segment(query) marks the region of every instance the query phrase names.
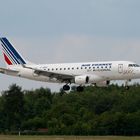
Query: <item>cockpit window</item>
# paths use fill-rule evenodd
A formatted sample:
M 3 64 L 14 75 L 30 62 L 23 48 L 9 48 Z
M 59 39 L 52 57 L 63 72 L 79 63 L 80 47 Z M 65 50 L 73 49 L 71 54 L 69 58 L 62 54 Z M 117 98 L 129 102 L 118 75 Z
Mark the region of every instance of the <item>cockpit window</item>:
M 136 64 L 130 64 L 127 66 L 132 67 L 140 67 L 140 65 Z

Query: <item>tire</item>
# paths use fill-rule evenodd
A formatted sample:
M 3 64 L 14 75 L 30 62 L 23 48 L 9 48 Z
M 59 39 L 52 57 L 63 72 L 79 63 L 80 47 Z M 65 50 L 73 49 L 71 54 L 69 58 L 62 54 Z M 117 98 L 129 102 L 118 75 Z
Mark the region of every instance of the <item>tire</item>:
M 77 88 L 77 92 L 83 92 L 84 88 L 85 87 L 79 86 Z
M 64 85 L 63 88 L 64 91 L 69 91 L 70 90 L 70 86 L 68 85 Z

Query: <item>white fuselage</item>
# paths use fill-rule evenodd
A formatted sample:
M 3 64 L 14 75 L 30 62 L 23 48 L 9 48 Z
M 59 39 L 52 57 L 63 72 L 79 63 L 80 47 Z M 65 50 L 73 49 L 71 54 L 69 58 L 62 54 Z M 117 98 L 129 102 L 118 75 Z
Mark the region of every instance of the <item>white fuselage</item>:
M 81 87 L 86 84 L 93 84 L 97 86 L 104 86 L 108 85 L 111 80 L 127 80 L 136 79 L 140 78 L 140 66 L 134 63 L 135 62 L 123 61 L 113 61 L 99 62 L 73 63 L 53 64 L 32 64 L 26 61 L 16 49 L 9 41 L 6 37 L 2 37 L 1 39 L 0 37 L 0 42 L 5 62 L 7 66 L 7 68 L 0 68 L 0 73 L 25 78 L 38 81 L 49 82 L 66 83 L 63 87 L 64 90 L 68 90 L 71 88 L 67 85 L 73 83 L 80 85 L 81 86 L 77 87 L 77 91 L 81 91 L 83 90 Z
M 140 78 L 140 69 L 139 65 L 135 64 L 134 62 L 124 61 L 108 61 L 104 62 L 96 62 L 78 63 L 70 63 L 56 64 L 52 64 L 28 65 L 27 66 L 31 67 L 32 69 L 25 68 L 20 65 L 16 65 L 8 68 L 10 69 L 19 71 L 18 74 L 10 73 L 6 73 L 9 75 L 17 76 L 34 80 L 46 82 L 63 82 L 61 81 L 60 81 L 56 78 L 43 75 L 35 74 L 33 68 L 34 69 L 38 69 L 43 71 L 56 73 L 62 75 L 70 75 L 74 77 L 79 76 L 85 76 L 83 75 L 90 76 L 95 77 L 95 78 L 94 82 L 90 82 L 93 83 L 105 81 L 116 80 L 125 80 L 136 79 Z M 72 82 L 75 83 L 74 79 Z

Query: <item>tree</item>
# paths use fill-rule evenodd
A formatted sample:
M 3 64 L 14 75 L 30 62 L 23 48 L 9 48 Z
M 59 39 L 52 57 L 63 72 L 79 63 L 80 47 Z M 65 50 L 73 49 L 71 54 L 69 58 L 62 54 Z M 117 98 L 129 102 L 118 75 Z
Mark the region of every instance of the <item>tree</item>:
M 21 89 L 21 87 L 20 87 L 15 84 L 14 84 L 9 87 L 9 90 L 3 92 L 2 97 L 3 95 L 4 101 L 4 107 L 3 112 L 5 116 L 5 120 L 7 129 L 19 130 L 18 129 L 20 128 L 22 120 L 24 117 L 24 95 Z

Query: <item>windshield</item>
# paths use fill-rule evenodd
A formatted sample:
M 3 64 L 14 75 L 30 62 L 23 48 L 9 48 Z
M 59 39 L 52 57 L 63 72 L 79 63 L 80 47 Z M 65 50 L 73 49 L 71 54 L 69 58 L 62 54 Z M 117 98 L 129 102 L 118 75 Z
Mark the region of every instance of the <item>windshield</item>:
M 128 67 L 140 67 L 140 65 L 136 64 L 129 64 Z

